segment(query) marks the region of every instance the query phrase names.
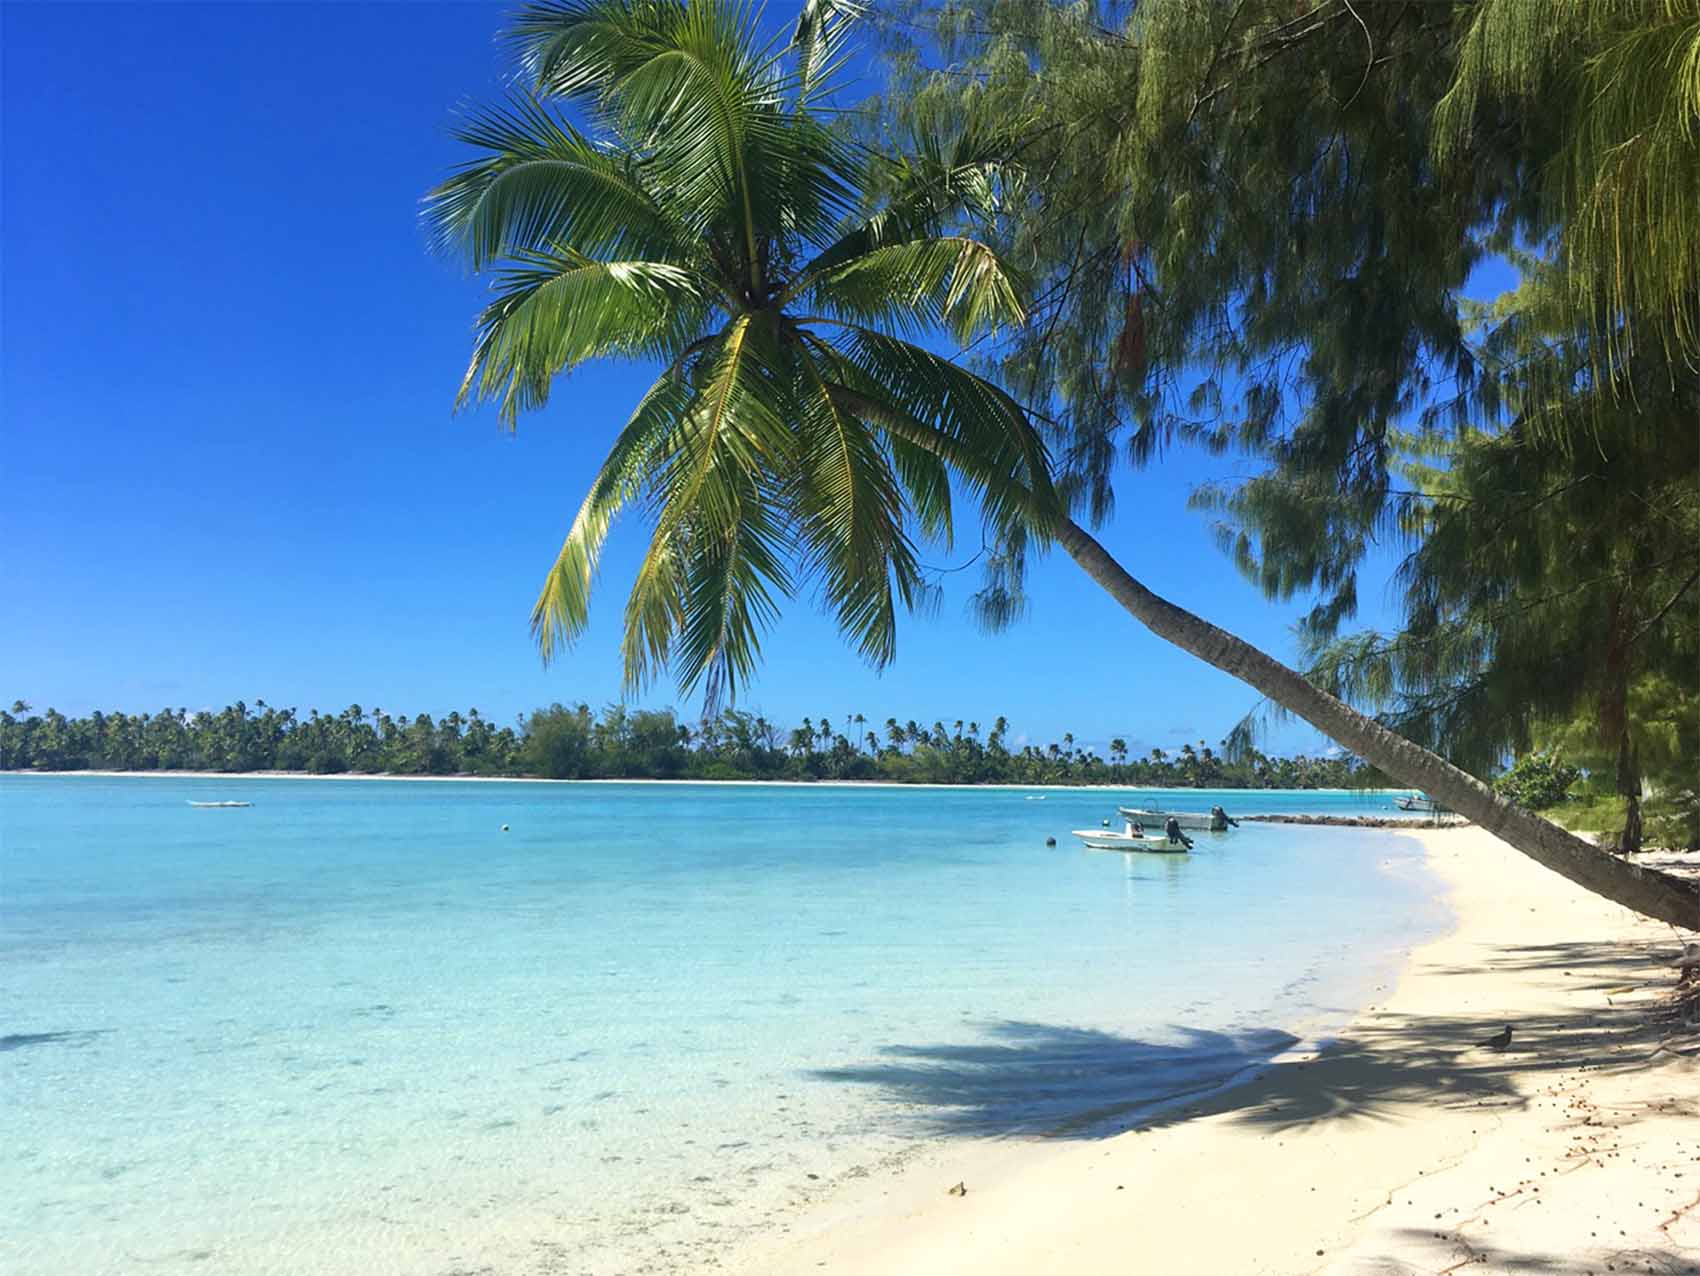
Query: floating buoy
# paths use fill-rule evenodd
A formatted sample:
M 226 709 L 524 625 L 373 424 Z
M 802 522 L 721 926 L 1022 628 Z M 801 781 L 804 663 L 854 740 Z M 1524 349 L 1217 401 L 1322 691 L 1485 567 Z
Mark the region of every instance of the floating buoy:
M 1057 845 L 1057 841 L 1055 837 L 1047 837 L 1044 844 L 1048 847 L 1054 847 Z
M 501 831 L 508 832 L 510 827 L 508 824 L 503 824 L 501 827 Z

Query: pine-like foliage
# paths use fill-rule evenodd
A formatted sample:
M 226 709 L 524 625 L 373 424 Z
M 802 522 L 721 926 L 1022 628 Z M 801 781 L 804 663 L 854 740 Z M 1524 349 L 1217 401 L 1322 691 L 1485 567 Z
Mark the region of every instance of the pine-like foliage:
M 1548 152 L 1530 156 L 1528 180 L 1537 185 L 1552 215 L 1554 259 L 1563 266 L 1570 304 L 1580 315 L 1613 317 L 1628 324 L 1595 327 L 1608 352 L 1622 358 L 1636 333 L 1665 344 L 1667 355 L 1700 364 L 1700 0 L 1485 0 L 1459 8 L 1464 31 L 1452 84 L 1435 115 L 1435 144 L 1440 160 L 1467 162 L 1481 132 L 1509 114 L 1541 114 L 1554 144 Z
M 1397 503 L 1397 533 L 1411 549 L 1399 573 L 1405 592 L 1405 628 L 1393 635 L 1363 634 L 1317 645 L 1313 677 L 1339 694 L 1380 707 L 1403 733 L 1487 770 L 1510 752 L 1556 746 L 1608 779 L 1628 804 L 1627 843 L 1633 843 L 1644 774 L 1668 793 L 1689 788 L 1700 756 L 1700 430 L 1676 426 L 1700 419 L 1700 375 L 1666 359 L 1663 346 L 1619 344 L 1634 357 L 1601 360 L 1589 335 L 1572 327 L 1563 270 L 1525 260 L 1526 282 L 1498 304 L 1479 348 L 1485 374 L 1469 407 L 1481 420 L 1506 424 L 1415 447 L 1403 470 L 1411 485 Z M 1597 376 L 1607 362 L 1617 373 L 1608 381 Z
M 1035 280 L 1035 302 L 1019 334 L 987 356 L 1006 386 L 1053 422 L 1064 490 L 1099 519 L 1111 511 L 1122 464 L 1145 465 L 1177 438 L 1250 455 L 1254 476 L 1197 493 L 1196 505 L 1217 514 L 1224 549 L 1270 597 L 1316 599 L 1301 628 L 1315 658 L 1314 680 L 1386 717 L 1416 741 L 1480 771 L 1585 717 L 1602 767 L 1630 794 L 1653 755 L 1700 766 L 1694 735 L 1642 720 L 1649 685 L 1680 689 L 1657 722 L 1695 712 L 1700 555 L 1696 309 L 1700 292 L 1700 7 L 1691 0 L 1462 0 L 1456 4 L 1179 0 L 1059 6 L 1038 0 L 912 6 L 894 31 L 911 91 L 894 99 L 899 117 L 934 125 L 984 114 L 1032 122 L 1016 152 L 1032 198 L 1000 206 L 993 242 Z M 1359 565 L 1372 546 L 1402 544 L 1403 632 L 1335 639 L 1357 610 Z M 1524 282 L 1487 309 L 1463 299 L 1475 270 L 1497 256 L 1517 264 Z M 1005 600 L 1020 584 L 1006 571 L 990 592 Z
M 1031 122 L 1016 153 L 1027 199 L 1001 204 L 992 242 L 1035 281 L 1027 324 L 987 359 L 1008 388 L 1048 418 L 1074 507 L 1101 521 L 1114 510 L 1118 467 L 1147 465 L 1178 439 L 1256 454 L 1279 471 L 1286 506 L 1279 544 L 1244 546 L 1271 595 L 1317 592 L 1321 614 L 1349 615 L 1356 604 L 1357 562 L 1384 515 L 1394 434 L 1410 415 L 1473 369 L 1456 295 L 1490 250 L 1489 239 L 1528 221 L 1506 137 L 1492 154 L 1476 146 L 1473 185 L 1464 191 L 1434 164 L 1431 119 L 1461 38 L 1447 6 L 1212 0 L 1057 6 L 1045 0 L 990 0 L 940 8 L 923 4 L 908 18 L 934 33 L 907 49 L 905 90 L 890 99 L 901 120 L 933 128 L 985 116 Z

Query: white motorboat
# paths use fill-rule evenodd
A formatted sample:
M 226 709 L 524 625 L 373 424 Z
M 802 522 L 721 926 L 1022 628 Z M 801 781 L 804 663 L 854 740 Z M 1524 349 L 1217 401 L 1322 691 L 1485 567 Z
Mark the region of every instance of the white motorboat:
M 1419 793 L 1413 796 L 1409 795 L 1398 796 L 1394 800 L 1395 806 L 1401 810 L 1416 813 L 1435 814 L 1446 810 L 1424 793 Z
M 1140 823 L 1148 827 L 1163 828 L 1169 819 L 1174 819 L 1181 828 L 1224 833 L 1230 826 L 1238 824 L 1218 805 L 1207 813 L 1174 811 L 1151 808 L 1138 808 L 1118 807 L 1118 814 L 1125 819 Z
M 246 801 L 189 801 L 188 805 L 194 808 L 213 809 L 236 808 L 244 808 L 251 807 L 253 803 Z
M 1191 845 L 1184 839 L 1171 839 L 1161 833 L 1150 833 L 1137 830 L 1131 820 L 1119 831 L 1108 828 L 1072 831 L 1072 835 L 1080 839 L 1086 848 L 1096 850 L 1113 850 L 1139 852 L 1187 853 Z

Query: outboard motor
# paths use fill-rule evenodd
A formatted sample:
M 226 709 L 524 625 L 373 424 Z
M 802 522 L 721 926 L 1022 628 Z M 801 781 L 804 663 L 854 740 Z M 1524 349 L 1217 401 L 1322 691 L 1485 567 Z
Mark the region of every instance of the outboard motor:
M 1165 825 L 1165 834 L 1170 842 L 1178 842 L 1190 850 L 1193 844 L 1182 831 L 1178 819 L 1172 815 L 1167 818 Z

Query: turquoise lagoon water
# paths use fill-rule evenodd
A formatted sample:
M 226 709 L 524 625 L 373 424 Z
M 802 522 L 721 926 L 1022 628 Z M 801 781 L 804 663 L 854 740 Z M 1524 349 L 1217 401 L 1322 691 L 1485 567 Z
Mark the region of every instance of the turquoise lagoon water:
M 1414 841 L 1356 830 L 1247 825 L 1182 857 L 1083 853 L 1067 832 L 1113 814 L 1114 792 L 765 786 L 604 785 L 0 776 L 0 1270 L 42 1276 L 125 1274 L 447 1276 L 696 1270 L 734 1241 L 827 1192 L 946 1141 L 1057 1131 L 1080 1136 L 1224 1081 L 1363 1004 L 1380 969 L 1442 922 Z M 1234 792 L 1219 796 L 1231 811 L 1386 811 L 1382 795 Z M 196 810 L 187 800 L 252 800 L 252 809 Z M 1211 794 L 1138 795 L 1196 807 Z

